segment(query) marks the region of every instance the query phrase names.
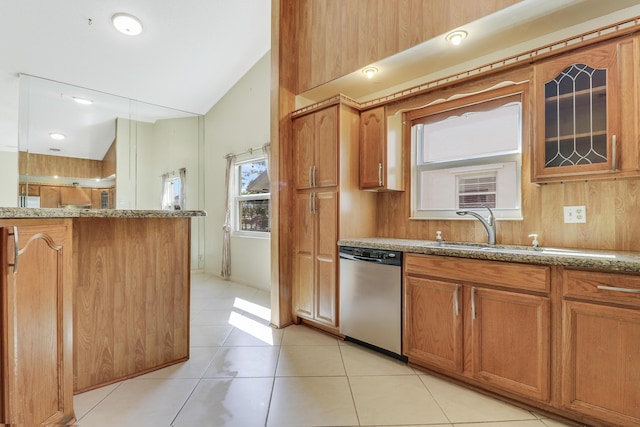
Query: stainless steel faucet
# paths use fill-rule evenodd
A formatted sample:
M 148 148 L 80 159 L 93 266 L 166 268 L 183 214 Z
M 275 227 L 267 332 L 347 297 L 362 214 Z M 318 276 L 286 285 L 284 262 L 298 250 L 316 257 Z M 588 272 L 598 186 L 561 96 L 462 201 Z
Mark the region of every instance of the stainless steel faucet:
M 496 222 L 495 217 L 491 209 L 487 206 L 482 206 L 489 210 L 489 215 L 486 219 L 477 213 L 472 211 L 466 210 L 462 210 L 456 211 L 456 214 L 462 216 L 467 215 L 471 215 L 478 219 L 484 227 L 488 235 L 488 244 L 492 245 L 496 245 Z

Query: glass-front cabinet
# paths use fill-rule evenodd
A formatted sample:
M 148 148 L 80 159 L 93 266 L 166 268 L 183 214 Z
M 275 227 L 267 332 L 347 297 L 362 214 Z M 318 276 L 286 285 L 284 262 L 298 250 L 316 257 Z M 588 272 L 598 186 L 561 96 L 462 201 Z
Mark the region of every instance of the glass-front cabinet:
M 533 180 L 538 182 L 577 179 L 588 177 L 605 177 L 618 174 L 629 165 L 620 163 L 624 150 L 631 150 L 631 141 L 636 139 L 636 130 L 625 122 L 634 103 L 624 95 L 625 91 L 633 92 L 637 89 L 635 76 L 626 69 L 634 63 L 634 40 L 629 40 L 602 45 L 555 58 L 534 66 L 535 118 L 533 156 Z M 633 169 L 637 169 L 637 155 Z M 625 142 L 630 146 L 624 148 Z

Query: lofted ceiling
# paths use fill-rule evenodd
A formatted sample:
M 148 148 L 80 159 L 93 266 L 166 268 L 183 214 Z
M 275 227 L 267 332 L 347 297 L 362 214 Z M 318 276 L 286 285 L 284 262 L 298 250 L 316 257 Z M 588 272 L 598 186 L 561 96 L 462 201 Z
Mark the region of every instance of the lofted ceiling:
M 270 48 L 271 6 L 270 0 L 16 0 L 1 0 L 0 5 L 0 149 L 15 148 L 17 140 L 19 77 L 21 73 L 197 114 L 205 114 Z M 111 16 L 120 11 L 134 15 L 142 21 L 144 30 L 139 37 L 126 36 L 117 32 L 111 25 Z

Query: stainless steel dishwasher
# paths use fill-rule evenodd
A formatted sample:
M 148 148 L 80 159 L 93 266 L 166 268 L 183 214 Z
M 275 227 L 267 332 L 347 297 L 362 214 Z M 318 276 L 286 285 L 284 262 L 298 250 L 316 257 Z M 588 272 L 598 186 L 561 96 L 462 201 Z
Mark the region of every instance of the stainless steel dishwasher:
M 340 332 L 349 340 L 362 344 L 400 359 L 407 360 L 401 355 L 402 331 L 402 300 L 401 277 L 402 252 L 395 251 L 342 246 L 339 251 L 340 258 Z

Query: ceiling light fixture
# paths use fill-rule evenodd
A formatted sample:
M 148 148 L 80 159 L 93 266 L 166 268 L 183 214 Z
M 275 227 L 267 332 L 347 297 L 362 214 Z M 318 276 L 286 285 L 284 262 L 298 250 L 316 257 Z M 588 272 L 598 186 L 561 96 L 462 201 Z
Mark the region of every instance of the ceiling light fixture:
M 92 100 L 83 98 L 77 97 L 74 96 L 73 99 L 76 103 L 84 105 L 89 105 L 93 104 L 93 102 Z
M 375 67 L 367 67 L 363 69 L 362 72 L 367 78 L 372 78 L 379 70 Z
M 468 34 L 466 31 L 462 30 L 457 30 L 448 34 L 445 38 L 445 39 L 451 43 L 456 46 L 461 44 L 462 40 L 466 38 Z
M 51 138 L 55 140 L 61 140 L 65 139 L 65 135 L 61 133 L 56 132 L 52 132 L 49 134 L 50 138 Z
M 124 13 L 117 13 L 112 16 L 112 22 L 115 28 L 120 32 L 126 35 L 132 36 L 139 35 L 142 31 L 142 24 L 140 20 L 136 17 L 132 15 Z

